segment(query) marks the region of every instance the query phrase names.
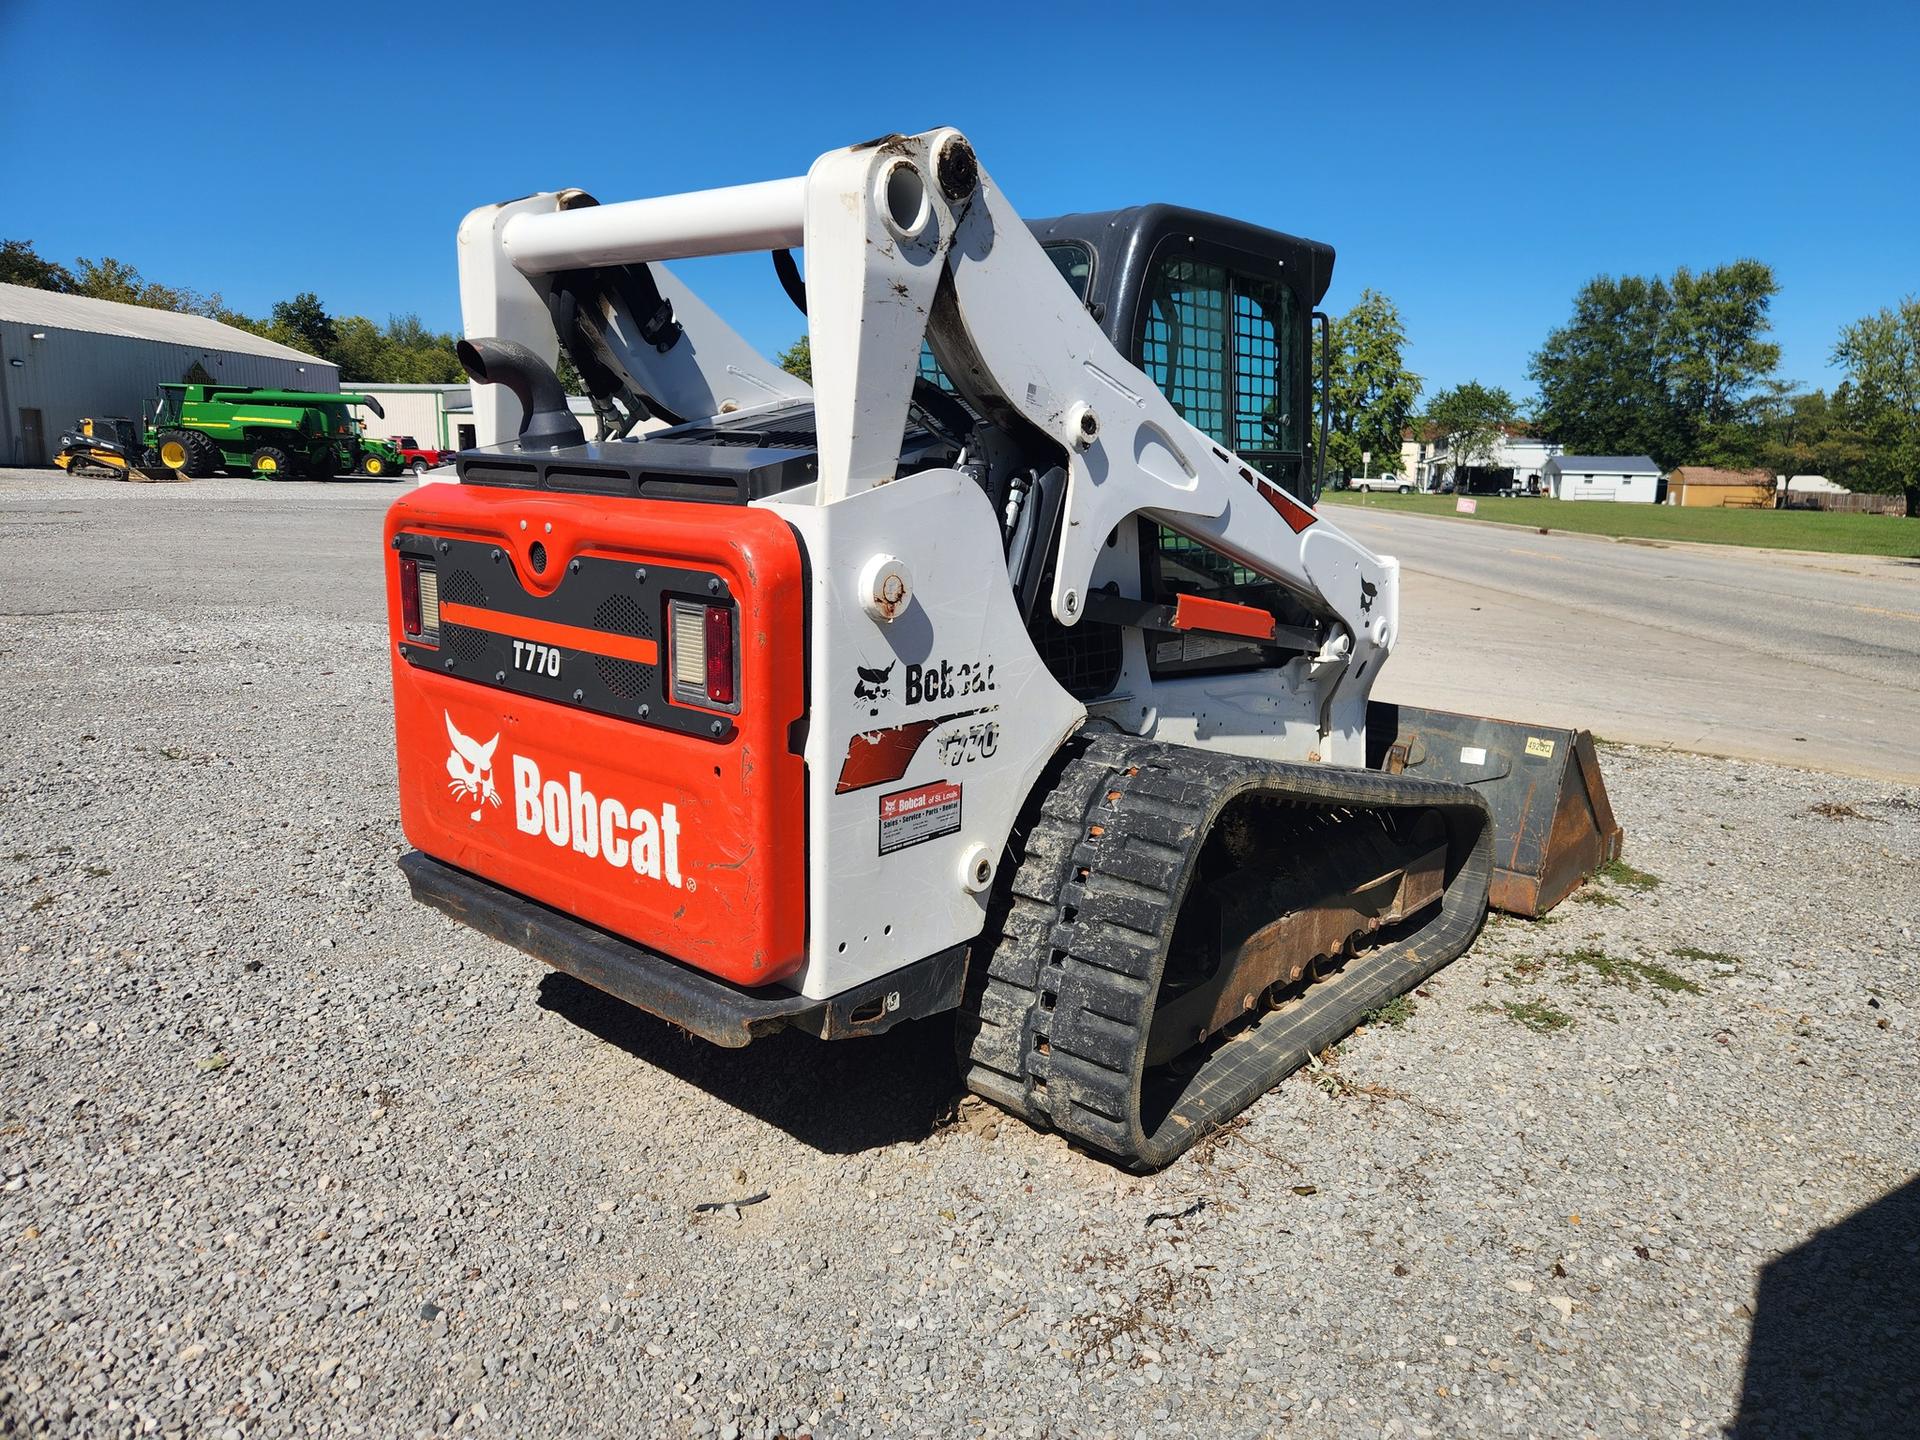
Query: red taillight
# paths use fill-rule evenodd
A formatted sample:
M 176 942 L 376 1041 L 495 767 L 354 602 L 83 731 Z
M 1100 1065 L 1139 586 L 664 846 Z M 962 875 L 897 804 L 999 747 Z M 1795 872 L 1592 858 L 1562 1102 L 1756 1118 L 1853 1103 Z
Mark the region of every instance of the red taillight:
M 411 555 L 402 555 L 399 560 L 403 630 L 410 637 L 420 637 L 422 630 L 419 561 Z
M 673 700 L 683 704 L 731 709 L 736 705 L 734 612 L 731 606 L 676 599 L 669 604 L 669 655 Z
M 707 697 L 712 703 L 729 707 L 735 700 L 732 613 L 730 609 L 709 606 L 705 615 L 705 682 Z

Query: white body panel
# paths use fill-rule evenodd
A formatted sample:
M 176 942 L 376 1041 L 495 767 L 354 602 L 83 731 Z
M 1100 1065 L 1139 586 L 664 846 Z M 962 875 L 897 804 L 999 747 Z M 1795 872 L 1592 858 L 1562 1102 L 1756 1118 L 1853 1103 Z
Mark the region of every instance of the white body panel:
M 809 869 L 809 956 L 797 989 L 821 998 L 977 935 L 984 919 L 985 886 L 969 885 L 960 873 L 969 856 L 984 853 L 995 875 L 1008 832 L 1042 768 L 1086 712 L 1045 670 L 1015 610 L 999 559 L 999 531 L 985 497 L 971 478 L 949 469 L 921 472 L 824 507 L 792 494 L 773 504 L 800 532 L 812 579 L 811 709 L 807 746 L 809 856 L 824 859 Z M 880 820 L 883 797 L 925 789 L 938 781 L 961 787 L 957 830 L 880 853 L 891 840 Z M 838 788 L 850 753 L 934 720 L 899 778 L 843 792 Z M 883 552 L 902 562 L 912 577 L 913 601 L 897 619 L 883 623 L 864 606 L 858 589 L 867 559 Z M 943 678 L 933 696 L 909 691 L 909 668 Z M 861 669 L 888 678 L 861 685 Z
M 469 332 L 518 340 L 552 360 L 556 345 L 544 302 L 549 270 L 805 243 L 819 482 L 763 501 L 792 523 L 808 556 L 812 584 L 808 766 L 809 955 L 798 988 L 825 997 L 976 936 L 1013 822 L 1046 764 L 1088 711 L 1046 671 L 1013 601 L 1001 524 L 975 475 L 945 468 L 894 478 L 921 348 L 929 333 L 963 391 L 993 395 L 1057 444 L 1068 478 L 1051 594 L 1039 598 L 1062 626 L 1080 625 L 1096 585 L 1140 597 L 1136 516 L 1157 520 L 1286 586 L 1325 624 L 1321 651 L 1272 670 L 1154 680 L 1146 656 L 1155 633 L 1123 628 L 1121 678 L 1091 711 L 1127 730 L 1185 744 L 1300 762 L 1364 765 L 1366 696 L 1398 633 L 1398 563 L 1374 555 L 1194 428 L 1108 340 L 956 131 L 942 130 L 824 154 L 804 178 L 629 204 L 567 208 L 557 193 L 474 212 L 461 228 L 463 306 Z M 632 318 L 608 312 L 614 365 L 677 413 L 704 417 L 809 392 L 770 367 L 658 264 L 653 275 L 687 334 L 664 354 L 628 333 Z M 916 725 L 926 730 L 896 778 L 850 789 L 841 783 L 860 747 L 895 744 Z M 947 796 L 960 786 L 927 823 L 888 825 L 884 796 Z M 517 424 L 491 386 L 482 444 L 510 438 Z M 874 602 L 875 576 L 890 574 L 910 584 L 910 598 L 888 616 Z M 934 696 L 909 691 L 910 667 L 942 677 Z

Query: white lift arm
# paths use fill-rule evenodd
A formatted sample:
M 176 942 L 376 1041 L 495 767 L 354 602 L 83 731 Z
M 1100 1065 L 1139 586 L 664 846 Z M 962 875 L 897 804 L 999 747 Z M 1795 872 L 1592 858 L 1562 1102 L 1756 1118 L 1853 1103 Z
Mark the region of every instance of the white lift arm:
M 698 255 L 804 246 L 820 479 L 814 503 L 827 506 L 893 479 L 922 344 L 934 314 L 938 355 L 963 392 L 1017 414 L 1060 445 L 1070 475 L 1050 603 L 1056 620 L 1071 627 L 1083 617 L 1092 573 L 1110 532 L 1143 513 L 1278 581 L 1339 624 L 1315 668 L 1324 714 L 1338 690 L 1363 695 L 1396 638 L 1398 563 L 1376 556 L 1184 420 L 1151 381 L 1115 350 L 956 130 L 943 129 L 826 152 L 803 177 L 599 206 L 574 191 L 542 194 L 472 212 L 459 229 L 462 297 L 466 332 L 520 341 L 552 363 L 558 346 L 546 303 L 553 276 L 573 270 L 647 264 L 685 334 L 665 352 L 634 335 L 634 318 L 616 303 L 601 317 L 618 361 L 640 390 L 689 420 L 806 397 L 810 388 L 767 362 L 656 262 Z M 476 387 L 480 442 L 510 440 L 516 419 L 499 387 Z

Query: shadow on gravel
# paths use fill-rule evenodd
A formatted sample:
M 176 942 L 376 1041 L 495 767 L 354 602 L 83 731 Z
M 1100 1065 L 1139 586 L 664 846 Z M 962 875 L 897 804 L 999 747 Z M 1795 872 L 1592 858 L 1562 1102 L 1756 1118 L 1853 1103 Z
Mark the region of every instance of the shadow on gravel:
M 824 1153 L 849 1154 L 928 1137 L 950 1111 L 961 1090 L 953 1054 L 953 1017 L 904 1023 L 875 1038 L 824 1042 L 801 1032 L 781 1031 L 734 1051 L 688 1036 L 661 1020 L 566 975 L 552 971 L 541 980 L 538 1004 L 604 1041 L 699 1088 Z
M 1768 1264 L 1762 1269 L 1738 1414 L 1729 1434 L 1736 1440 L 1783 1440 L 1787 1437 L 1817 1437 L 1822 1440 L 1882 1440 L 1919 1433 L 1920 1417 L 1920 1178 L 1916 1178 Z

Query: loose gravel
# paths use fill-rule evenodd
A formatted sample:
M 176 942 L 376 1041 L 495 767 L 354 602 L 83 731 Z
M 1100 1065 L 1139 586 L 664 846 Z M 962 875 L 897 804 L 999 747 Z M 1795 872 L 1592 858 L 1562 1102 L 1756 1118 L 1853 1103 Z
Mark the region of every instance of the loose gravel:
M 0 471 L 0 898 L 12 937 L 0 958 L 0 1433 L 34 1435 L 1260 1436 L 1595 1435 L 1818 1434 L 1897 1433 L 1919 1403 L 1920 796 L 1892 785 L 1650 750 L 1607 748 L 1602 758 L 1634 867 L 1588 888 L 1541 924 L 1497 919 L 1473 951 L 1160 1176 L 1132 1177 L 955 1093 L 948 1023 L 832 1046 L 787 1033 L 738 1053 L 707 1048 L 409 902 L 399 876 L 377 522 L 393 488 L 214 481 L 151 488 Z

